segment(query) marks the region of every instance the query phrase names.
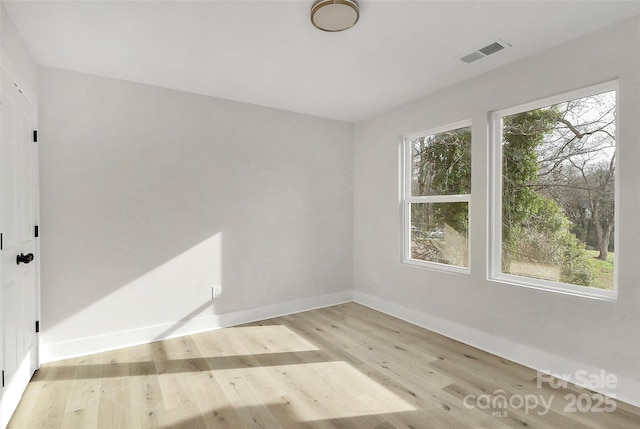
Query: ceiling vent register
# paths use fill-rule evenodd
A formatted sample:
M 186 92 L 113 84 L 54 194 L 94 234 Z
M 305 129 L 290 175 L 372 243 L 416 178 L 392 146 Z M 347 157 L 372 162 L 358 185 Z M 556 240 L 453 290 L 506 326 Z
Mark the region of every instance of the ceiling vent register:
M 502 41 L 496 41 L 484 47 L 458 58 L 465 63 L 471 63 L 505 49 L 506 48 L 512 46 L 507 43 Z

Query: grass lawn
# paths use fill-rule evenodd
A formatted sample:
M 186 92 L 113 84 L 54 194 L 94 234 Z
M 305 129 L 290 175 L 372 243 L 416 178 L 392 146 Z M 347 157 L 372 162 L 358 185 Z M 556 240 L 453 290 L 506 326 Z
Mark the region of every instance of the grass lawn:
M 598 256 L 599 252 L 595 250 L 586 250 L 587 254 L 592 258 L 591 263 L 594 269 L 595 279 L 594 286 L 603 289 L 611 290 L 613 286 L 613 279 L 614 267 L 613 263 L 614 259 L 614 253 L 610 252 L 608 253 L 608 257 L 605 262 L 594 258 Z

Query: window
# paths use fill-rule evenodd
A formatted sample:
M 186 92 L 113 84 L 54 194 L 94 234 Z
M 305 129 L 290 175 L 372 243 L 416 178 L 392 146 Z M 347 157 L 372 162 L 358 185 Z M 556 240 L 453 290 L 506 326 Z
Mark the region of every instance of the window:
M 615 298 L 614 277 L 615 245 L 614 235 L 616 204 L 615 198 L 616 164 L 616 93 L 614 85 L 610 83 L 539 102 L 498 112 L 494 116 L 494 164 L 492 278 L 512 283 L 592 297 Z
M 469 121 L 447 127 L 405 137 L 403 143 L 404 154 L 403 183 L 403 262 L 429 267 L 455 271 L 468 272 L 469 226 L 469 206 L 471 187 L 471 127 Z

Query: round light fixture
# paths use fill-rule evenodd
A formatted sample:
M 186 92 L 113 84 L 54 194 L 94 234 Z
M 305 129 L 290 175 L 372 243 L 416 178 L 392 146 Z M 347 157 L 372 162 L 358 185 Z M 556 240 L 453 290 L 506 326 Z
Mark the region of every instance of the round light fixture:
M 359 6 L 355 0 L 318 0 L 313 6 L 311 10 L 311 22 L 318 29 L 329 32 L 337 32 L 346 30 L 354 26 L 357 22 L 359 18 Z

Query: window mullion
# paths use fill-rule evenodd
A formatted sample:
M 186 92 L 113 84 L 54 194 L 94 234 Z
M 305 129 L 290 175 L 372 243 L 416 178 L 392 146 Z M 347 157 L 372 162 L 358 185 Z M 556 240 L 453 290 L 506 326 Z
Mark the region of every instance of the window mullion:
M 437 203 L 460 202 L 470 202 L 470 194 L 461 194 L 459 195 L 444 195 L 422 196 L 411 196 L 406 198 L 407 203 Z

